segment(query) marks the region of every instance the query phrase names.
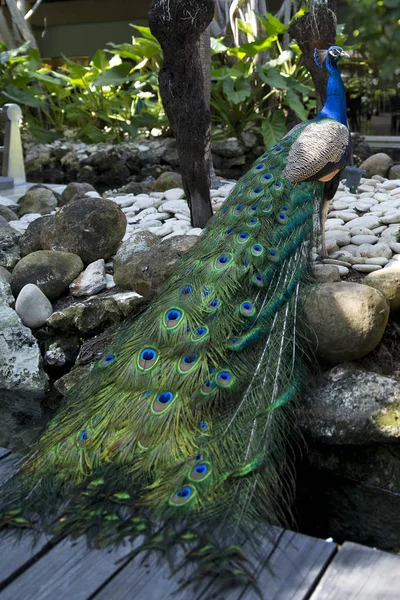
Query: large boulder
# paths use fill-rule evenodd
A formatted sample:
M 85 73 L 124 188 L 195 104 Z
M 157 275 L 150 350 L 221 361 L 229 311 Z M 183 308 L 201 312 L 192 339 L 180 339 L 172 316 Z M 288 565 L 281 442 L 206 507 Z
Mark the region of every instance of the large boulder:
M 88 198 L 71 201 L 58 211 L 54 218 L 53 228 L 42 242 L 42 248 L 60 250 L 76 254 L 81 257 L 84 263 L 88 264 L 102 258 L 107 259 L 115 252 L 125 233 L 126 227 L 126 217 L 118 205 L 111 201 L 98 198 Z
M 58 206 L 63 206 L 75 199 L 84 197 L 87 192 L 96 192 L 95 188 L 89 183 L 71 182 L 66 187 L 62 193 L 60 201 Z
M 377 153 L 370 156 L 365 160 L 361 163 L 360 168 L 366 170 L 365 177 L 370 178 L 375 175 L 379 175 L 383 177 L 387 177 L 389 170 L 393 166 L 393 161 L 390 156 L 385 153 Z
M 0 275 L 0 304 L 13 307 L 14 303 L 14 298 L 12 294 L 10 282 L 4 278 L 3 279 Z
M 123 260 L 117 255 L 114 265 L 114 281 L 119 286 L 134 290 L 147 299 L 151 299 L 155 295 L 166 280 L 170 277 L 179 258 L 188 252 L 198 239 L 197 236 L 181 235 L 183 236 L 176 236 L 153 245 L 149 248 L 133 252 L 129 258 L 127 254 Z
M 354 363 L 342 363 L 317 378 L 314 386 L 303 395 L 298 411 L 298 423 L 308 440 L 316 443 L 345 445 L 400 442 L 400 383 L 389 377 L 360 369 Z
M 389 304 L 391 312 L 397 312 L 400 308 L 400 262 L 399 267 L 395 267 L 388 269 L 384 269 L 370 273 L 364 278 L 363 283 L 368 285 L 376 289 L 383 294 Z
M 371 287 L 355 283 L 339 282 L 332 282 L 313 287 L 304 297 L 304 320 L 308 327 L 305 334 L 319 357 L 328 361 L 337 363 L 349 360 L 354 360 L 366 355 L 376 347 L 380 341 L 386 328 L 389 314 L 389 307 L 385 298 L 380 292 Z
M 132 289 L 131 270 L 134 263 L 140 261 L 139 257 L 141 253 L 148 252 L 152 247 L 160 245 L 160 238 L 148 231 L 139 231 L 131 235 L 118 249 L 114 262 L 114 280 L 117 285 L 124 289 Z
M 400 179 L 400 164 L 394 164 L 390 169 L 388 176 L 388 178 L 392 180 L 396 179 Z
M 39 287 L 42 292 L 46 295 L 48 299 L 53 300 L 57 298 L 67 290 L 69 285 L 78 275 L 83 269 L 83 263 L 79 256 L 73 253 L 43 250 L 31 253 L 20 260 L 13 270 L 11 284 L 14 295 L 17 296 L 23 287 L 28 284 L 32 283 Z
M 18 201 L 20 208 L 19 213 L 20 217 L 26 214 L 35 213 L 43 215 L 47 214 L 54 210 L 57 206 L 57 194 L 45 186 L 35 185 L 30 188 Z
M 20 252 L 18 242 L 20 235 L 16 230 L 6 223 L 0 223 L 0 266 L 12 269 L 19 260 L 20 258 Z
M 14 211 L 7 206 L 0 205 L 0 216 L 4 218 L 7 222 L 11 221 L 18 220 L 18 217 Z
M 158 192 L 163 192 L 170 189 L 178 188 L 182 188 L 183 186 L 182 176 L 178 173 L 174 172 L 163 172 L 152 185 L 153 191 Z
M 29 329 L 23 325 L 15 311 L 8 307 L 0 304 L 0 389 L 13 390 L 39 396 L 43 394 L 47 386 L 48 379 L 42 368 L 40 351 L 36 340 Z
M 20 253 L 22 257 L 42 249 L 42 240 L 45 240 L 54 223 L 54 215 L 46 215 L 36 219 L 30 223 L 24 234 L 20 237 L 19 242 Z

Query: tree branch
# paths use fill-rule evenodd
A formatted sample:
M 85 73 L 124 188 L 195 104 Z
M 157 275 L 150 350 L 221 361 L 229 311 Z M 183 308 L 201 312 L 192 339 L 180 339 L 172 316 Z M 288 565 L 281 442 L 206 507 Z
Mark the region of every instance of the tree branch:
M 7 6 L 11 16 L 12 21 L 21 37 L 25 41 L 29 42 L 32 48 L 37 48 L 36 40 L 32 32 L 27 24 L 24 19 L 22 14 L 18 8 L 15 0 L 5 0 Z
M 32 16 L 37 10 L 41 4 L 42 2 L 42 0 L 36 0 L 36 1 L 33 7 L 28 11 L 24 17 L 24 18 L 26 21 L 30 19 Z

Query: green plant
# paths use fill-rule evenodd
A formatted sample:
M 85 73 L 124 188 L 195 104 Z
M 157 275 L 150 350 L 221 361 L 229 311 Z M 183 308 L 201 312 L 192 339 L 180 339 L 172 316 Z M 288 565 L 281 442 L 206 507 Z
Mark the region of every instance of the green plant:
M 263 38 L 256 40 L 250 23 L 239 22 L 239 27 L 249 35 L 253 37 L 252 41 L 237 48 L 226 46 L 221 39 L 212 41 L 213 62 L 212 77 L 212 103 L 214 124 L 218 126 L 214 133 L 240 137 L 244 130 L 249 129 L 258 131 L 262 134 L 265 146 L 270 146 L 286 133 L 288 119 L 294 114 L 301 120 L 306 119 L 309 111 L 316 105 L 311 97 L 312 89 L 309 85 L 310 77 L 306 69 L 299 65 L 300 50 L 294 45 L 287 50 L 283 50 L 279 38 L 289 28 L 268 12 L 265 17 L 257 16 L 267 34 Z

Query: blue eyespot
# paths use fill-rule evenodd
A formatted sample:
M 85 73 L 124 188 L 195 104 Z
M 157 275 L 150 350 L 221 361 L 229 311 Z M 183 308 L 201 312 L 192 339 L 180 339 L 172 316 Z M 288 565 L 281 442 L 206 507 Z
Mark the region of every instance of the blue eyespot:
M 210 303 L 210 307 L 215 308 L 219 306 L 219 304 L 218 300 L 214 300 Z
M 184 355 L 183 359 L 182 359 L 185 364 L 191 364 L 195 363 L 198 359 L 197 355 L 195 354 L 187 354 L 189 355 Z
M 262 163 L 258 164 L 255 168 L 257 171 L 258 169 L 258 171 L 263 169 L 265 165 Z
M 217 259 L 217 263 L 222 264 L 224 265 L 229 263 L 231 257 L 228 255 L 222 255 Z
M 268 156 L 268 153 L 264 153 L 266 154 L 263 154 L 261 158 L 264 159 L 268 158 L 269 154 Z
M 115 358 L 115 355 L 109 355 L 105 357 L 102 362 L 104 363 L 102 364 L 108 364 L 112 362 Z
M 269 254 L 272 258 L 273 257 L 277 256 L 277 252 L 274 250 L 269 250 Z
M 274 183 L 274 187 L 277 189 L 280 189 L 282 185 L 282 183 L 278 181 Z
M 272 179 L 273 177 L 274 176 L 270 173 L 268 173 L 264 175 L 263 178 L 264 180 L 268 181 Z
M 228 235 L 234 231 L 235 229 L 235 227 L 232 227 L 228 228 L 225 232 L 226 235 Z
M 207 473 L 208 469 L 208 467 L 204 464 L 199 465 L 195 466 L 193 470 L 198 474 L 203 474 Z
M 256 244 L 252 246 L 252 254 L 256 256 L 260 255 L 263 251 L 262 245 Z
M 179 294 L 185 296 L 192 294 L 193 290 L 192 286 L 191 285 L 187 285 L 180 288 Z
M 273 148 L 273 149 L 275 152 L 279 152 L 284 148 L 280 145 L 275 145 Z
M 247 267 L 249 264 L 249 260 L 247 259 L 242 259 L 241 264 L 245 267 Z
M 144 361 L 151 361 L 155 359 L 157 355 L 155 351 L 151 349 L 147 349 L 143 350 L 140 356 L 140 358 Z
M 244 233 L 240 233 L 238 237 L 242 240 L 246 240 L 250 237 L 249 236 L 247 233 L 243 232 Z
M 157 401 L 161 403 L 162 404 L 167 404 L 171 402 L 173 398 L 173 394 L 170 392 L 163 392 L 157 396 Z
M 152 392 L 149 390 L 147 392 L 146 390 L 143 394 L 143 397 L 147 397 L 147 396 L 151 395 Z
M 235 208 L 235 212 L 238 213 L 242 212 L 245 207 L 245 205 L 241 203 L 242 204 L 238 204 Z
M 242 306 L 244 310 L 250 310 L 252 309 L 252 305 L 249 303 L 243 303 Z
M 255 217 L 251 217 L 253 218 L 249 219 L 248 223 L 251 227 L 252 226 L 258 223 L 258 219 Z
M 174 309 L 172 310 L 171 310 L 166 313 L 166 319 L 169 321 L 174 321 L 179 319 L 181 315 L 180 311 Z
M 85 429 L 80 435 L 80 440 L 83 441 L 87 440 L 87 432 Z
M 287 215 L 284 213 L 280 213 L 279 212 L 278 217 L 281 220 L 285 220 L 287 219 Z
M 287 205 L 283 205 L 281 208 L 281 210 L 287 212 L 285 211 L 289 211 L 289 207 Z
M 249 212 L 253 212 L 253 213 L 257 211 L 258 209 L 258 205 L 254 205 L 249 208 Z
M 209 366 L 208 369 L 209 374 L 214 374 L 215 372 L 215 368 L 211 366 Z
M 263 282 L 263 277 L 260 275 L 256 275 L 255 278 L 257 281 L 262 282 Z
M 204 420 L 200 420 L 199 423 L 199 425 L 202 431 L 205 431 L 208 427 L 208 423 Z
M 205 297 L 208 297 L 209 296 L 211 292 L 211 288 L 207 287 L 206 287 L 203 289 L 203 293 Z
M 196 454 L 195 459 L 198 461 L 202 460 L 201 459 L 201 454 L 200 452 Z
M 229 210 L 228 207 L 225 207 L 221 209 L 221 214 L 224 214 Z
M 229 372 L 225 371 L 223 371 L 217 374 L 217 382 L 219 386 L 224 387 L 229 387 L 233 380 L 232 376 Z
M 206 333 L 206 329 L 204 327 L 200 327 L 196 329 L 196 333 L 198 336 L 202 336 Z
M 183 498 L 187 498 L 191 496 L 192 492 L 191 488 L 189 487 L 183 487 L 183 488 L 175 493 L 175 496 L 178 497 Z

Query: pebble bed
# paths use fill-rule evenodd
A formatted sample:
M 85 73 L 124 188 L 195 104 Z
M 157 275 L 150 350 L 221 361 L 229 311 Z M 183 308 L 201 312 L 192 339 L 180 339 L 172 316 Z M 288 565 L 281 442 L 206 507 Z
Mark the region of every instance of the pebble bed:
M 322 264 L 336 265 L 342 278 L 349 275 L 351 269 L 364 274 L 387 268 L 400 266 L 400 243 L 397 238 L 400 227 L 400 179 L 390 180 L 375 174 L 371 179 L 362 179 L 356 194 L 352 194 L 342 181 L 334 198 L 331 202 L 326 227 L 326 244 L 329 257 L 324 259 Z M 182 189 L 175 188 L 166 191 L 135 195 L 131 194 L 118 195 L 117 191 L 106 192 L 104 196 L 119 205 L 126 216 L 127 227 L 123 242 L 130 238 L 134 232 L 147 230 L 163 239 L 184 235 L 201 235 L 203 229 L 191 227 L 189 208 Z M 218 210 L 237 182 L 224 180 L 219 188 L 211 190 L 211 197 L 214 213 Z M 27 214 L 17 221 L 9 221 L 10 225 L 22 234 L 31 222 L 42 215 L 36 214 Z M 97 192 L 88 192 L 87 196 L 100 197 Z M 314 258 L 317 259 L 317 252 L 315 248 Z

